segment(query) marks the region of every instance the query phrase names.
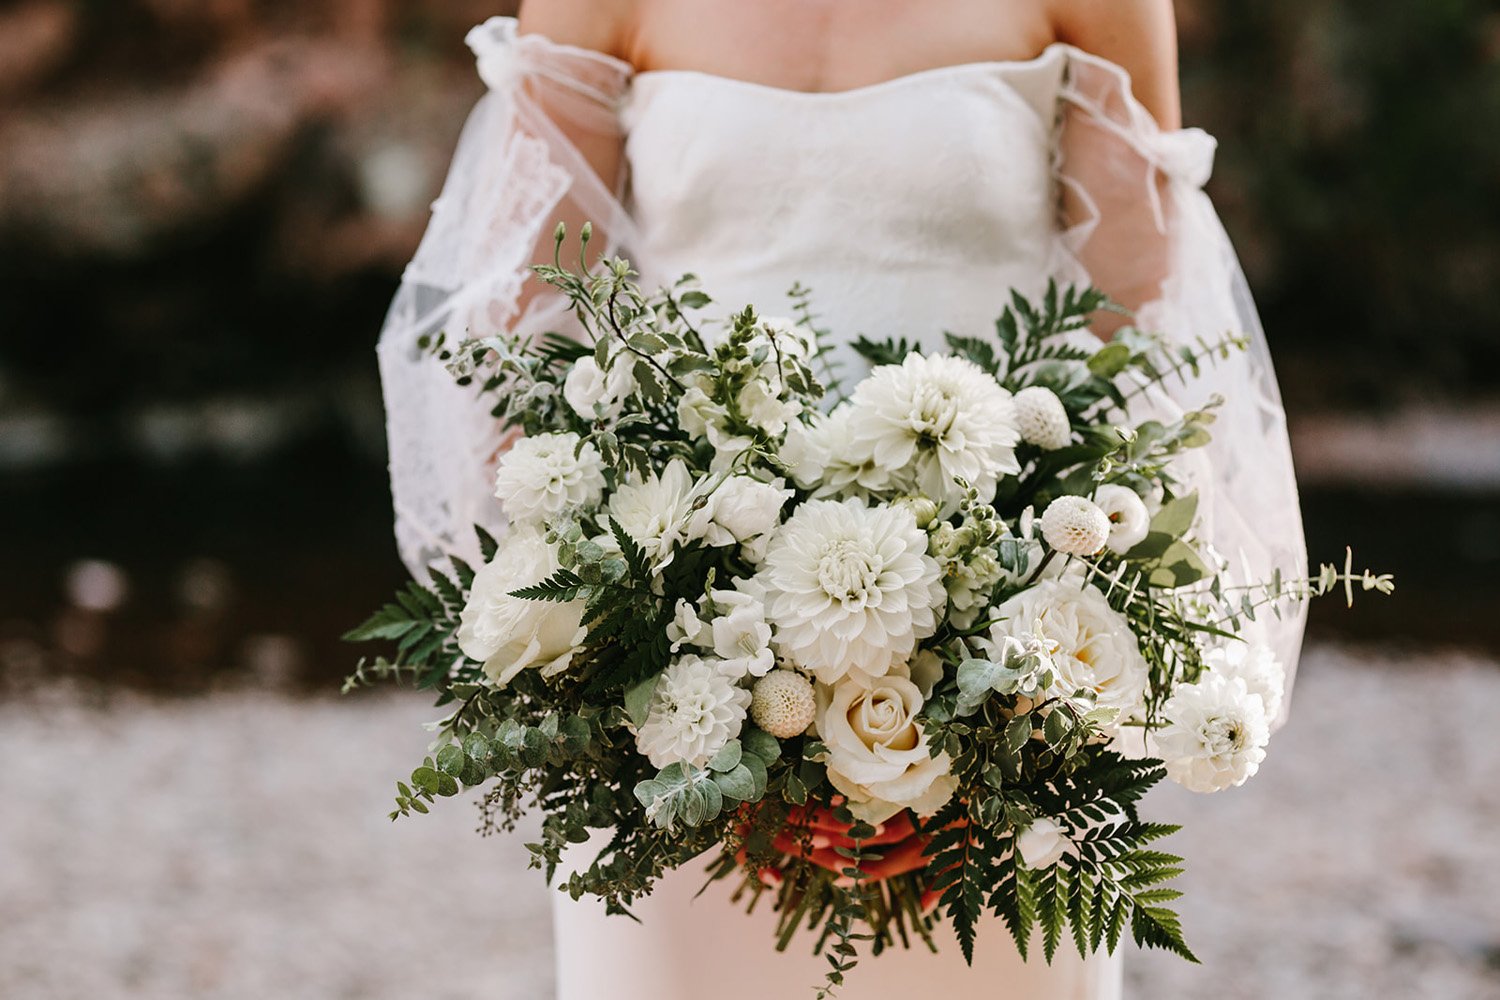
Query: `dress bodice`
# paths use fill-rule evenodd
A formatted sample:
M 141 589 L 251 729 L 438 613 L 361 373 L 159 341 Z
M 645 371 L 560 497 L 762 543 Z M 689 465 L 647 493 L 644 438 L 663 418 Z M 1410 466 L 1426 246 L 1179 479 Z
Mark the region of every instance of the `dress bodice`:
M 726 310 L 750 303 L 767 315 L 788 313 L 787 290 L 797 281 L 811 289 L 813 308 L 833 331 L 845 378 L 862 374 L 862 365 L 846 344 L 860 334 L 876 339 L 900 335 L 937 348 L 942 330 L 975 335 L 988 329 L 1014 289 L 1030 295 L 1040 290 L 1052 269 L 1058 205 L 1052 163 L 1054 110 L 1065 61 L 1058 46 L 1030 61 L 968 64 L 936 69 L 849 91 L 808 94 L 683 70 L 638 73 L 621 111 L 630 175 L 628 206 L 636 227 L 634 253 L 650 286 L 692 271 Z

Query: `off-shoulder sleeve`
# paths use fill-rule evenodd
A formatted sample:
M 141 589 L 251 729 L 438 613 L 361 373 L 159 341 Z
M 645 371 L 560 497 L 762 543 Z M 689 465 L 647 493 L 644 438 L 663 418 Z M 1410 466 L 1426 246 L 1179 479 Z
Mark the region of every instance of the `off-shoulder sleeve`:
M 467 39 L 488 90 L 470 114 L 427 229 L 387 314 L 377 349 L 386 408 L 391 484 L 399 553 L 415 575 L 442 555 L 474 556 L 473 524 L 497 528 L 502 516 L 492 493 L 492 474 L 504 433 L 473 389 L 457 386 L 441 361 L 419 345 L 423 338 L 445 333 L 449 343 L 506 332 L 526 336 L 569 326 L 566 303 L 528 271 L 532 263 L 551 260 L 555 225 L 563 220 L 574 234 L 586 219 L 595 225 L 594 247 L 610 252 L 628 239 L 628 220 L 620 201 L 623 164 L 617 107 L 632 74 L 630 65 L 600 53 L 555 43 L 536 35 L 519 35 L 514 18 L 494 18 L 471 31 Z
M 1183 344 L 1235 334 L 1247 338 L 1250 346 L 1183 382 L 1172 382 L 1151 402 L 1164 412 L 1199 407 L 1216 395 L 1224 398 L 1205 454 L 1207 471 L 1197 476 L 1207 540 L 1239 583 L 1268 582 L 1276 570 L 1289 579 L 1306 574 L 1307 558 L 1284 411 L 1264 332 L 1234 250 L 1203 187 L 1212 172 L 1216 141 L 1199 129 L 1163 130 L 1132 94 L 1127 73 L 1110 63 L 1073 49 L 1066 67 L 1059 106 L 1057 169 L 1061 197 L 1063 253 L 1083 275 L 1137 313 L 1139 325 Z M 1298 659 L 1305 620 L 1305 604 L 1283 608 L 1280 618 L 1264 611 L 1256 624 L 1286 667 L 1288 692 Z

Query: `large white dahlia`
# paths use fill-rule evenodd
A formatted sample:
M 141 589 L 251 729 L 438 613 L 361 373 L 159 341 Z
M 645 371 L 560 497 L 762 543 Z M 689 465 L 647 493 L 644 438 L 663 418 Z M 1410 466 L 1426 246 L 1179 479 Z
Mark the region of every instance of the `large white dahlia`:
M 911 355 L 900 365 L 880 366 L 855 388 L 851 401 L 852 437 L 859 455 L 868 457 L 875 467 L 891 470 L 896 480 L 951 508 L 963 497 L 953 478 L 961 477 L 976 488 L 982 500 L 993 499 L 999 477 L 1020 471 L 1013 449 L 1020 439 L 1012 397 L 994 378 L 970 361 L 952 356 Z
M 781 656 L 831 684 L 853 670 L 876 678 L 911 655 L 918 639 L 931 635 L 937 626 L 937 611 L 946 601 L 939 564 L 927 554 L 927 537 L 908 508 L 866 505 L 855 498 L 842 501 L 814 500 L 801 504 L 773 538 L 755 582 L 764 593 L 767 620 L 776 627 L 775 645 Z
M 653 693 L 647 718 L 636 734 L 637 750 L 659 769 L 680 761 L 700 768 L 741 731 L 752 697 L 750 691 L 738 686 L 716 661 L 688 653 L 670 664 L 659 677 Z
M 1243 678 L 1219 675 L 1208 671 L 1198 683 L 1179 685 L 1161 709 L 1168 723 L 1152 735 L 1153 752 L 1164 761 L 1169 778 L 1195 792 L 1214 792 L 1243 783 L 1257 772 L 1270 737 L 1269 724 L 1261 697 L 1250 692 Z
M 890 471 L 877 465 L 867 452 L 862 453 L 855 443 L 852 426 L 853 411 L 848 403 L 836 407 L 830 414 L 813 414 L 809 422 L 792 424 L 783 443 L 781 456 L 798 484 L 818 498 L 864 496 L 887 489 L 891 480 Z
M 695 484 L 686 466 L 680 459 L 674 459 L 658 474 L 653 471 L 644 477 L 633 479 L 615 490 L 608 503 L 608 520 L 620 525 L 659 567 L 667 564 L 674 549 L 682 540 Z
M 554 433 L 521 438 L 500 458 L 495 479 L 495 493 L 510 521 L 515 524 L 538 524 L 574 507 L 591 506 L 599 502 L 604 485 L 601 456 L 595 447 L 572 433 Z

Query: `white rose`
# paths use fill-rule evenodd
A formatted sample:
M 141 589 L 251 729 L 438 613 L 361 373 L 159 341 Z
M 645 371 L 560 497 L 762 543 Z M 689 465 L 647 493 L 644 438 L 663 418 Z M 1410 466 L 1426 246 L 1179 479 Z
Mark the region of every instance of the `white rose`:
M 538 529 L 525 527 L 516 529 L 503 540 L 493 559 L 476 572 L 469 599 L 460 615 L 459 646 L 468 657 L 483 662 L 485 674 L 500 687 L 508 683 L 523 669 L 538 668 L 547 677 L 565 670 L 587 631 L 580 626 L 585 604 L 580 600 L 563 603 L 525 600 L 509 596 L 512 591 L 537 584 L 557 571 L 559 564 L 556 553 Z
M 686 532 L 688 538 L 701 538 L 710 546 L 724 546 L 743 542 L 771 531 L 779 524 L 781 508 L 794 493 L 778 479 L 771 483 L 764 483 L 747 476 L 731 476 L 707 497 L 702 507 L 695 511 L 689 521 Z
M 1038 818 L 1016 836 L 1016 850 L 1027 868 L 1034 870 L 1044 870 L 1055 864 L 1063 857 L 1070 843 L 1062 826 L 1050 818 Z
M 615 362 L 607 374 L 601 370 L 591 354 L 577 360 L 564 381 L 563 392 L 564 398 L 579 416 L 590 420 L 600 417 L 607 419 L 617 418 L 622 410 L 624 402 L 637 388 L 634 377 L 626 364 Z
M 858 818 L 876 825 L 908 807 L 924 817 L 938 811 L 954 794 L 958 782 L 950 773 L 951 762 L 947 755 L 931 756 L 917 714 L 924 701 L 917 685 L 901 673 L 891 673 L 869 682 L 852 673 L 835 686 L 817 685 L 816 730 L 828 749 L 825 764 L 830 783 L 847 798 L 850 811 Z
M 697 438 L 707 437 L 711 428 L 717 428 L 724 421 L 726 414 L 722 407 L 712 401 L 702 388 L 692 385 L 680 398 L 677 405 L 677 410 L 679 426 L 690 435 Z

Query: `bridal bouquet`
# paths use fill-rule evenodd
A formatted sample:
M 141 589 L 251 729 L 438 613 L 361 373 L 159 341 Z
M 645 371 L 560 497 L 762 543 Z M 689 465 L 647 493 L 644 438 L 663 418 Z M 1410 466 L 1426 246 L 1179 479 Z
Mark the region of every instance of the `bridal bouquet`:
M 806 291 L 793 289 L 792 319 L 739 311 L 711 333 L 695 320 L 709 300 L 691 278 L 648 296 L 623 260 L 592 269 L 537 268 L 571 300 L 586 336 L 429 343 L 459 379 L 493 402 L 493 419 L 515 432 L 493 480 L 508 526 L 499 539 L 478 528 L 483 565 L 451 559 L 347 636 L 396 642 L 395 656 L 362 663 L 351 682 L 411 679 L 446 707 L 431 755 L 399 786 L 394 819 L 468 788 L 481 788 L 486 826 L 509 827 L 530 807 L 544 816 L 533 862 L 553 879 L 569 847 L 609 831 L 603 851 L 561 885 L 624 913 L 663 873 L 710 853 L 709 877 L 739 879 L 739 899 L 773 898 L 784 946 L 800 925 L 816 930 L 836 985 L 855 958 L 856 944 L 932 943 L 937 921 L 949 920 L 968 959 L 984 912 L 999 914 L 1023 955 L 1036 940 L 1049 962 L 1066 934 L 1082 954 L 1132 938 L 1191 958 L 1167 887 L 1182 861 L 1153 845 L 1176 828 L 1137 815 L 1141 795 L 1165 777 L 1204 793 L 1242 784 L 1261 764 L 1283 693 L 1282 667 L 1255 637 L 1256 613 L 1338 587 L 1389 590 L 1390 579 L 1327 566 L 1314 578 L 1232 586 L 1197 532 L 1197 497 L 1175 471 L 1179 456 L 1209 440 L 1213 406 L 1166 421 L 1132 420 L 1132 399 L 1235 348 L 1233 340 L 1175 349 L 1130 328 L 1105 345 L 1086 331 L 1089 315 L 1109 305 L 1098 291 L 1050 288 L 1038 304 L 1016 296 L 988 339 L 948 337 L 946 354 L 922 354 L 903 341 L 857 343 L 874 370 L 847 391 L 830 370 Z

